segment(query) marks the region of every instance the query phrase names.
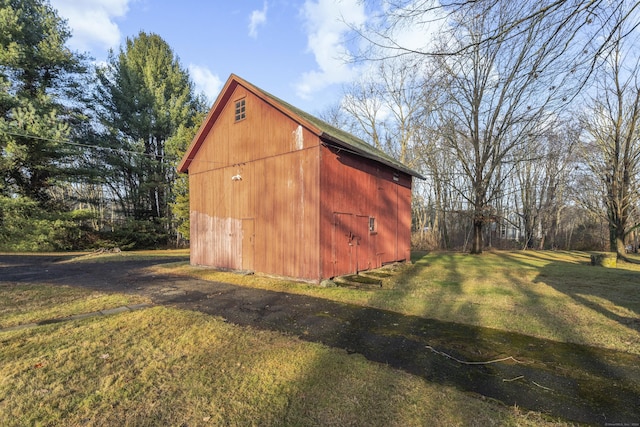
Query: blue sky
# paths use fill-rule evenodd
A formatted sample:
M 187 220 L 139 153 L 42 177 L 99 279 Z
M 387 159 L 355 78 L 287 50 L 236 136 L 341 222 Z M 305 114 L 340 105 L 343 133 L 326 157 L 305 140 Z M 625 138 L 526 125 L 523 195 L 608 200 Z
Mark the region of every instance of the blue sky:
M 230 74 L 234 73 L 267 91 L 311 113 L 317 114 L 340 100 L 342 85 L 352 80 L 357 74 L 357 66 L 343 62 L 340 53 L 345 50 L 343 41 L 348 32 L 348 26 L 345 20 L 357 25 L 363 23 L 366 17 L 363 5 L 356 0 L 215 0 L 209 1 L 129 0 L 49 0 L 62 18 L 66 18 L 73 34 L 69 44 L 72 49 L 91 54 L 98 61 L 104 61 L 110 48 L 117 50 L 128 37 L 134 37 L 141 31 L 158 34 L 169 44 L 185 68 L 189 70 L 197 88 L 213 100 Z

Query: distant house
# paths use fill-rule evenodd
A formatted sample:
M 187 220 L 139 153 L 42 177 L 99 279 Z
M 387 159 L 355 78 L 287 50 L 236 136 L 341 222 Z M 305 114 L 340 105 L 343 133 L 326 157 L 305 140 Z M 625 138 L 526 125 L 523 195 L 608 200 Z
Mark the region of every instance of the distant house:
M 177 169 L 189 173 L 191 237 L 191 264 L 235 270 L 247 270 L 317 282 L 323 279 L 379 267 L 386 263 L 408 260 L 410 256 L 411 196 L 412 177 L 421 177 L 418 173 L 362 141 L 290 105 L 236 76 L 231 74 Z

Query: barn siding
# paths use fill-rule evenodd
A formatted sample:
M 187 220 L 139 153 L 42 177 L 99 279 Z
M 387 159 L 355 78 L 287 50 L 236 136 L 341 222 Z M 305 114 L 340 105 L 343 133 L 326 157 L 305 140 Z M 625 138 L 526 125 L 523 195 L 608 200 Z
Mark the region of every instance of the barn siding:
M 276 275 L 319 280 L 319 201 L 318 190 L 319 162 L 318 158 L 319 138 L 241 86 L 237 86 L 189 166 L 191 212 L 191 264 L 237 269 L 251 269 Z M 247 118 L 239 122 L 234 122 L 234 101 L 245 98 Z
M 321 159 L 321 235 L 322 273 L 323 277 L 330 277 L 378 267 L 390 262 L 410 259 L 411 195 L 411 177 L 380 164 L 338 149 L 323 147 Z M 368 223 L 370 217 L 375 218 L 376 228 L 374 232 L 369 232 Z

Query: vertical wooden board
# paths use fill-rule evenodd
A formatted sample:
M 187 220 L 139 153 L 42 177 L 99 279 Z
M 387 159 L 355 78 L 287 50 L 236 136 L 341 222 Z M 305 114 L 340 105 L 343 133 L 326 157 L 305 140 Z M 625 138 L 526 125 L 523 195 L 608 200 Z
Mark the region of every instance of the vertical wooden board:
M 319 248 L 319 202 L 318 198 L 319 186 L 319 146 L 311 141 L 311 134 L 306 133 L 304 137 L 304 144 L 310 145 L 301 152 L 303 159 L 301 166 L 305 173 L 300 177 L 303 185 L 303 194 L 301 198 L 304 202 L 305 210 L 303 214 L 305 221 L 303 229 L 303 239 L 301 243 L 305 254 L 305 258 L 303 262 L 304 273 L 304 277 L 314 280 L 321 279 L 320 273 L 319 260 L 320 253 Z
M 305 255 L 300 261 L 300 271 L 304 277 L 312 279 L 319 279 L 318 259 L 319 253 L 319 243 L 317 239 L 318 215 L 317 188 L 319 186 L 318 177 L 319 160 L 318 157 L 318 147 L 313 148 L 308 148 L 298 151 L 301 159 L 298 169 L 299 178 L 300 183 L 299 196 L 301 203 L 301 208 L 300 216 L 303 222 L 300 226 L 300 232 L 302 237 L 299 242 L 300 248 L 300 253 Z
M 321 146 L 319 149 L 319 172 L 318 215 L 319 233 L 318 231 L 319 245 L 319 254 L 320 274 L 323 278 L 335 276 L 335 259 L 334 244 L 335 238 L 333 208 L 331 205 L 331 199 L 328 193 L 332 185 L 330 166 L 333 154 L 327 147 Z
M 411 178 L 407 176 L 409 183 L 409 187 L 401 186 L 398 187 L 399 192 L 398 203 L 399 201 L 398 212 L 399 219 L 398 232 L 399 259 L 410 260 L 411 258 L 411 225 L 412 221 L 411 212 L 411 199 L 412 195 L 411 190 Z
M 280 221 L 286 220 L 281 212 L 281 204 L 280 202 L 281 192 L 278 187 L 281 181 L 280 172 L 276 168 L 276 164 L 273 158 L 267 158 L 263 161 L 265 174 L 263 178 L 265 184 L 263 193 L 264 201 L 263 212 L 265 216 L 266 250 L 264 254 L 265 260 L 265 271 L 283 275 L 281 267 L 280 253 L 282 245 L 281 240 L 282 235 Z
M 332 258 L 331 267 L 331 276 L 337 276 L 355 272 L 353 267 L 351 239 L 350 231 L 351 229 L 351 221 L 352 215 L 344 213 L 333 213 L 333 219 L 331 253 Z
M 254 239 L 255 236 L 254 231 L 254 219 L 243 219 L 242 222 L 242 264 L 241 268 L 244 270 L 254 270 L 254 258 L 255 254 Z
M 192 264 L 201 265 L 205 262 L 202 257 L 201 240 L 203 236 L 202 233 L 202 225 L 200 222 L 198 215 L 202 210 L 201 203 L 202 199 L 201 194 L 201 175 L 193 175 L 189 174 L 190 200 L 190 259 Z
M 269 272 L 267 259 L 268 253 L 268 246 L 270 235 L 269 230 L 270 226 L 272 209 L 269 203 L 267 182 L 265 178 L 266 173 L 264 166 L 264 161 L 258 161 L 254 163 L 254 173 L 257 178 L 254 182 L 255 212 L 255 225 L 254 234 L 255 232 L 254 246 L 256 255 L 254 259 L 254 270 L 262 272 Z

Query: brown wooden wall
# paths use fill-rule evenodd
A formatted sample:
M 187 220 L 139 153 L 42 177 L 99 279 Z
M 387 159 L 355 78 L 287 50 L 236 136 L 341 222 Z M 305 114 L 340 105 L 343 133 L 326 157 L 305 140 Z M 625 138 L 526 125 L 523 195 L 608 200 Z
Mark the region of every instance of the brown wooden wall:
M 239 85 L 209 132 L 189 167 L 191 215 L 191 264 L 251 270 L 277 275 L 315 280 L 320 278 L 319 229 L 319 140 L 317 136 Z M 233 121 L 235 100 L 245 98 L 246 118 L 238 122 Z
M 410 258 L 411 205 L 411 177 L 386 166 L 338 149 L 323 147 L 321 153 L 321 180 L 320 223 L 322 267 L 322 277 L 331 277 L 378 267 L 394 261 L 406 260 Z M 375 231 L 369 231 L 369 218 L 375 218 Z

